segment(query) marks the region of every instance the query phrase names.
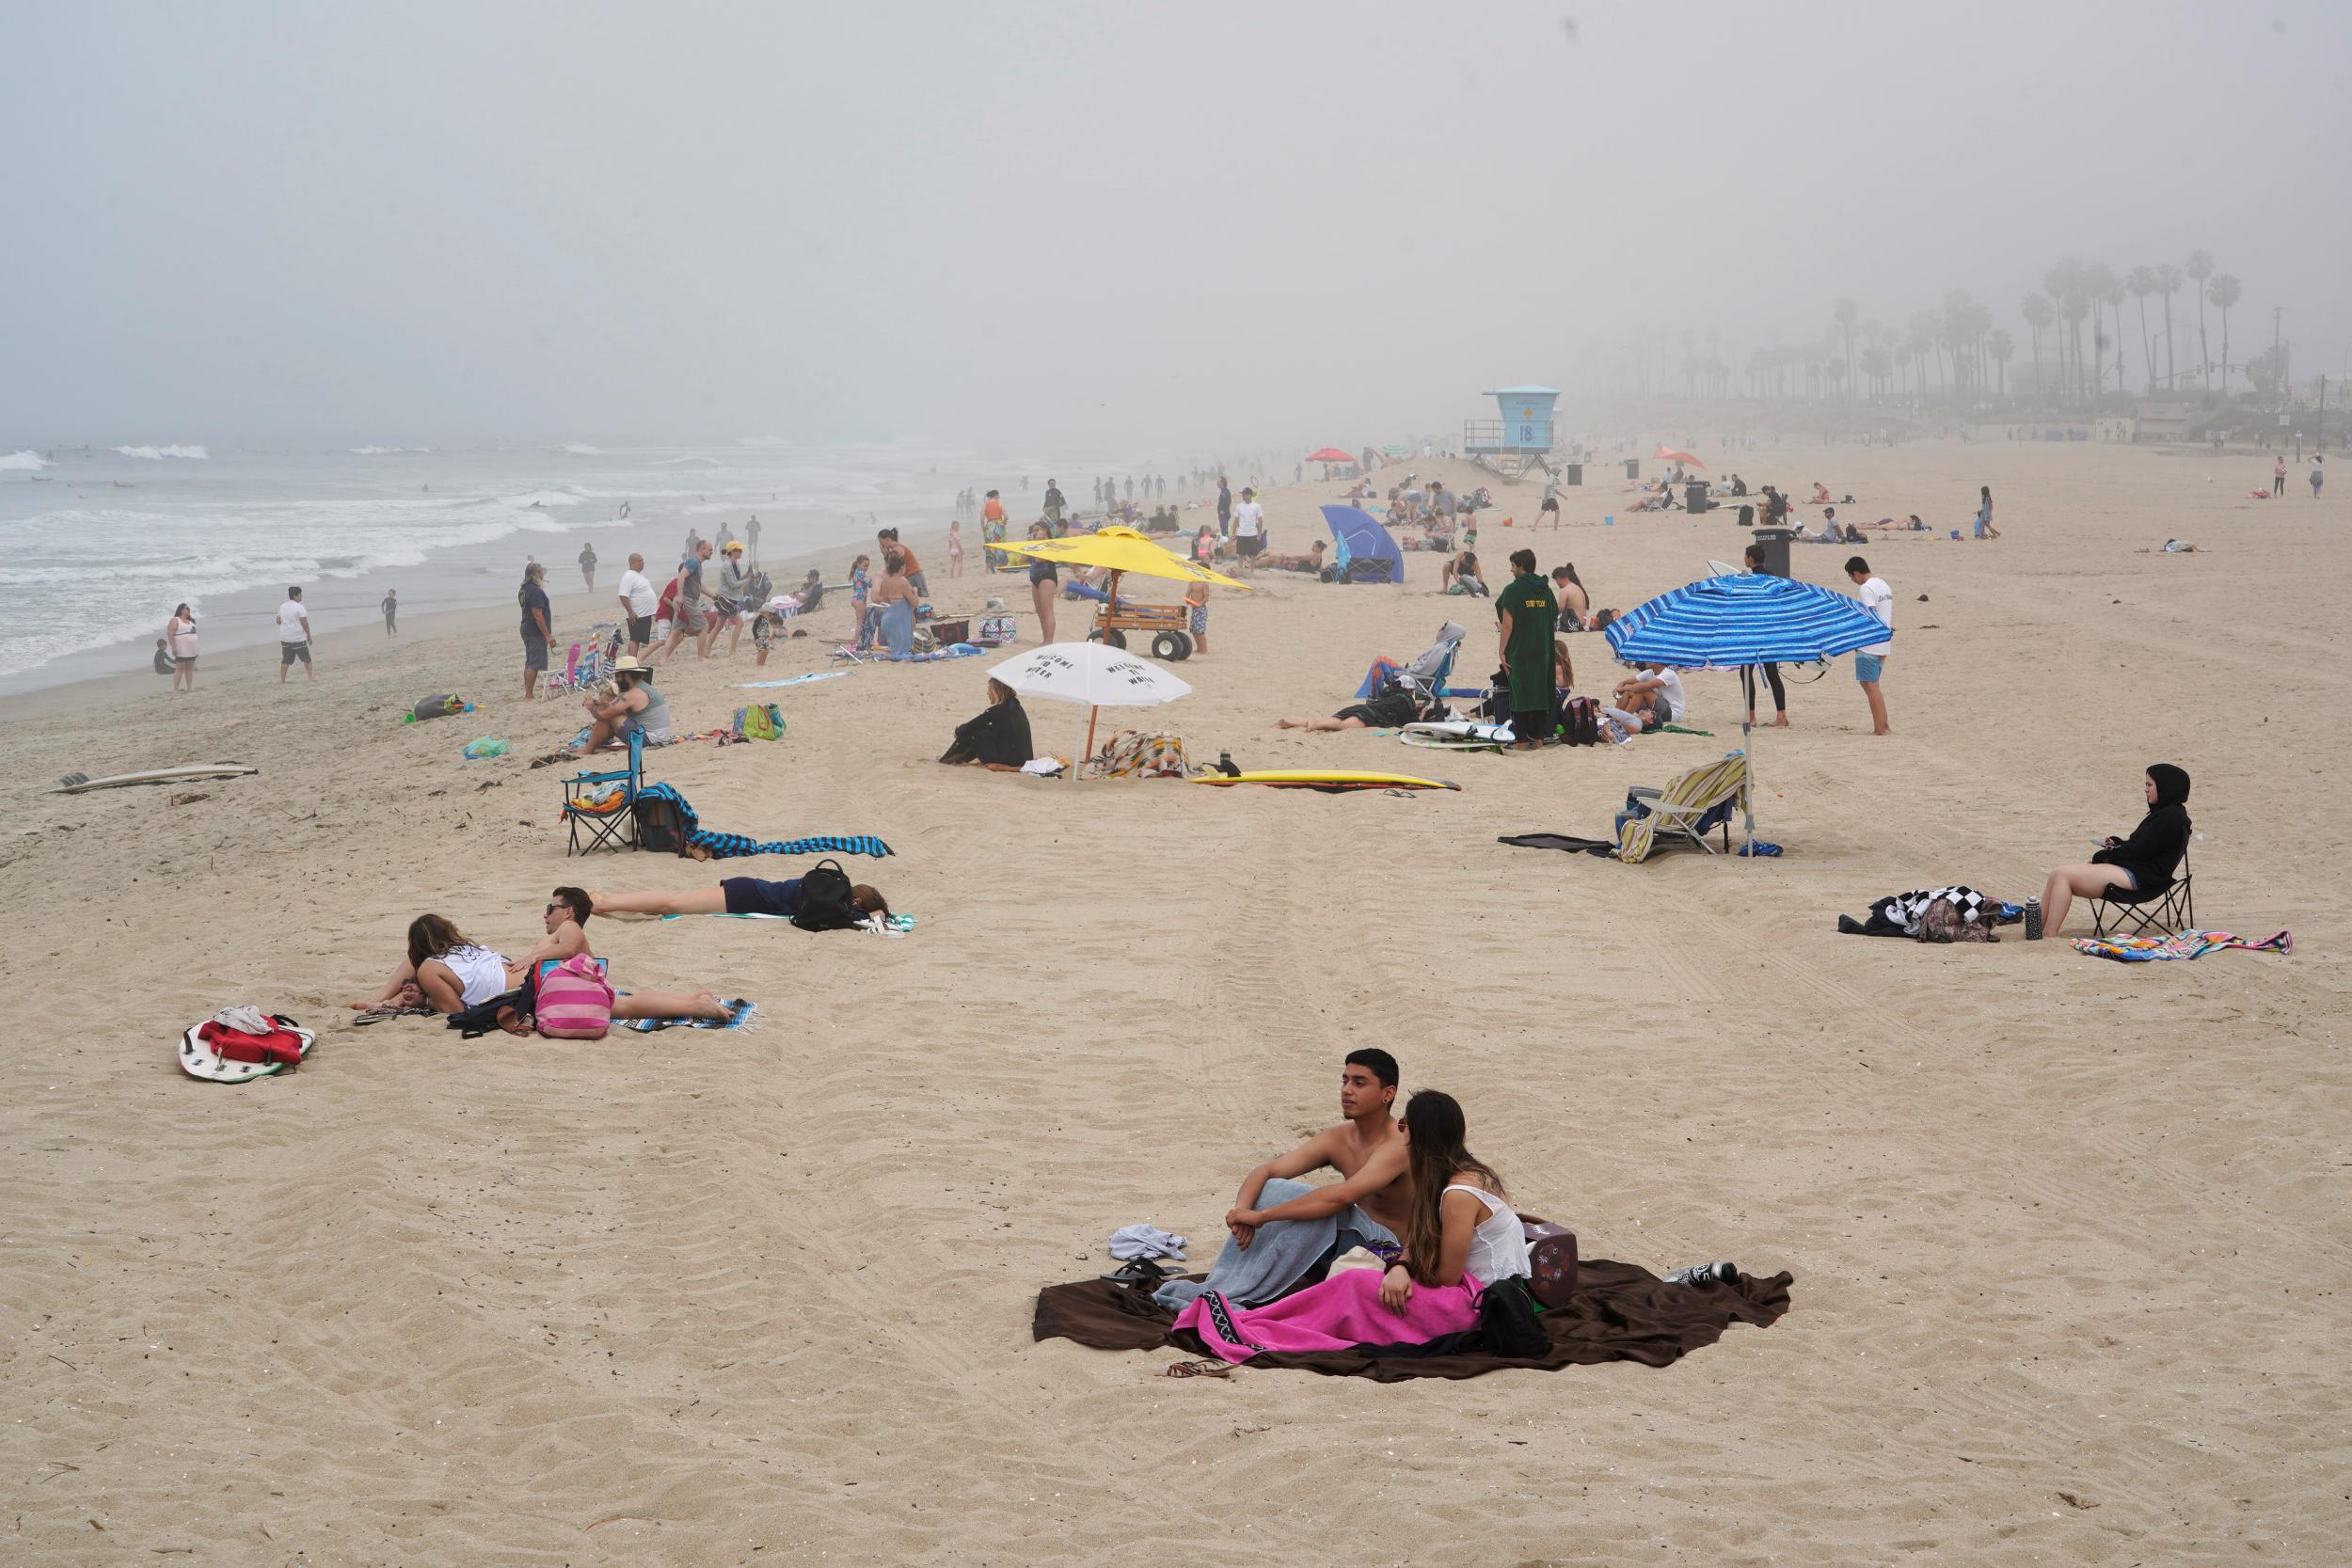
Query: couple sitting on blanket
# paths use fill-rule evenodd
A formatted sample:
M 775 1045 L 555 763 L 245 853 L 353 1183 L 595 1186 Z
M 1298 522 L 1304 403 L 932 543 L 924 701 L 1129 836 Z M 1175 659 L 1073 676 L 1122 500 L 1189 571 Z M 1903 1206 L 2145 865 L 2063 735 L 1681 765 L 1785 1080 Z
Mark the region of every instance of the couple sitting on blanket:
M 1343 1122 L 1258 1167 L 1245 1179 L 1225 1222 L 1231 1235 L 1205 1282 L 1171 1281 L 1155 1292 L 1155 1301 L 1180 1313 L 1175 1327 L 1192 1329 L 1221 1360 L 1241 1362 L 1259 1353 L 1340 1350 L 1360 1345 L 1419 1344 L 1478 1326 L 1480 1297 L 1489 1284 L 1532 1272 L 1521 1222 L 1510 1206 L 1501 1179 L 1466 1148 L 1463 1110 L 1451 1096 L 1426 1088 L 1413 1093 L 1400 1120 L 1391 1115 L 1397 1092 L 1398 1066 L 1387 1052 L 1370 1048 L 1346 1056 L 1340 1090 Z M 1388 1266 L 1327 1275 L 1335 1258 L 1359 1245 L 1376 1252 Z M 1313 1187 L 1295 1179 L 1325 1165 L 1340 1171 L 1340 1181 Z
M 595 958 L 585 934 L 585 923 L 596 910 L 617 907 L 576 887 L 557 887 L 543 911 L 544 938 L 516 961 L 470 941 L 447 918 L 430 912 L 417 917 L 408 927 L 406 956 L 378 997 L 349 1005 L 368 1016 L 422 1007 L 449 1015 L 481 1006 L 519 989 L 546 967 L 580 955 Z M 615 997 L 611 1011 L 615 1019 L 686 1017 L 722 1019 L 730 1016 L 726 1006 L 712 992 L 638 990 Z M 527 1023 L 512 1032 L 528 1033 Z

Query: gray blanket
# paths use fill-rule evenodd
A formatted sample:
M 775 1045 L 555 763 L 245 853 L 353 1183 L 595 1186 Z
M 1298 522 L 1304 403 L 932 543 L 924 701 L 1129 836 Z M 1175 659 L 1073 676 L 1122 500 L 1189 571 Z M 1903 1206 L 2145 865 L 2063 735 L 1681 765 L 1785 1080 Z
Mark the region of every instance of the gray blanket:
M 1153 1299 L 1168 1310 L 1179 1312 L 1203 1291 L 1216 1290 L 1239 1306 L 1260 1306 L 1313 1281 L 1333 1258 L 1369 1240 L 1397 1245 L 1395 1235 L 1354 1205 L 1336 1213 L 1314 1219 L 1272 1222 L 1258 1228 L 1248 1248 L 1242 1248 L 1230 1234 L 1205 1281 L 1173 1280 L 1160 1286 Z M 1265 1182 L 1258 1206 L 1266 1209 L 1316 1190 L 1309 1183 L 1278 1179 Z

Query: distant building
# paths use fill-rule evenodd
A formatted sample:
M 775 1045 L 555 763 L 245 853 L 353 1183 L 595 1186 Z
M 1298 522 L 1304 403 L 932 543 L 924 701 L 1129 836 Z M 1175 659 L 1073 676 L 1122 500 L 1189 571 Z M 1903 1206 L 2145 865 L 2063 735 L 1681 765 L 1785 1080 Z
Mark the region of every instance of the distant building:
M 2185 403 L 2169 402 L 2141 402 L 2137 404 L 2136 434 L 2129 438 L 2141 442 L 2176 442 L 2187 440 L 2192 405 Z

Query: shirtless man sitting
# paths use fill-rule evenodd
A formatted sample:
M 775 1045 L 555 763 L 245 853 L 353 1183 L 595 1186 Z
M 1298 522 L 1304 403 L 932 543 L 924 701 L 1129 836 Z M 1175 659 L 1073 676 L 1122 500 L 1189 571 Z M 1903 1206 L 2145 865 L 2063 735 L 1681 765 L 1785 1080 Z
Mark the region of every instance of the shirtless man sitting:
M 1341 1085 L 1343 1121 L 1258 1166 L 1246 1177 L 1224 1221 L 1231 1235 L 1205 1281 L 1173 1280 L 1154 1292 L 1160 1305 L 1178 1311 L 1204 1290 L 1216 1290 L 1242 1305 L 1262 1305 L 1320 1280 L 1336 1256 L 1365 1243 L 1400 1245 L 1411 1193 L 1406 1142 L 1391 1113 L 1399 1074 L 1394 1058 L 1386 1051 L 1364 1048 L 1345 1056 Z M 1295 1180 L 1327 1165 L 1338 1171 L 1342 1180 L 1320 1186 Z

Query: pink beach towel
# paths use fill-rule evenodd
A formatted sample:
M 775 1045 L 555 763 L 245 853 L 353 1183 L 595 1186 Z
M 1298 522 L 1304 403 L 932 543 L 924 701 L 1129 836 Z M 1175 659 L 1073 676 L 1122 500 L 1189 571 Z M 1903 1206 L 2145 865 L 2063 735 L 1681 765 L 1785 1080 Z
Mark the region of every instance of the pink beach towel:
M 1391 1313 L 1378 1299 L 1383 1272 L 1365 1269 L 1346 1272 L 1262 1307 L 1247 1308 L 1231 1304 L 1218 1292 L 1205 1292 L 1185 1307 L 1172 1326 L 1195 1331 L 1212 1354 L 1228 1362 L 1242 1363 L 1261 1353 L 1311 1353 L 1347 1350 L 1360 1344 L 1423 1343 L 1442 1336 L 1469 1331 L 1478 1323 L 1477 1302 L 1484 1289 L 1470 1276 L 1449 1288 L 1415 1284 L 1406 1313 Z

